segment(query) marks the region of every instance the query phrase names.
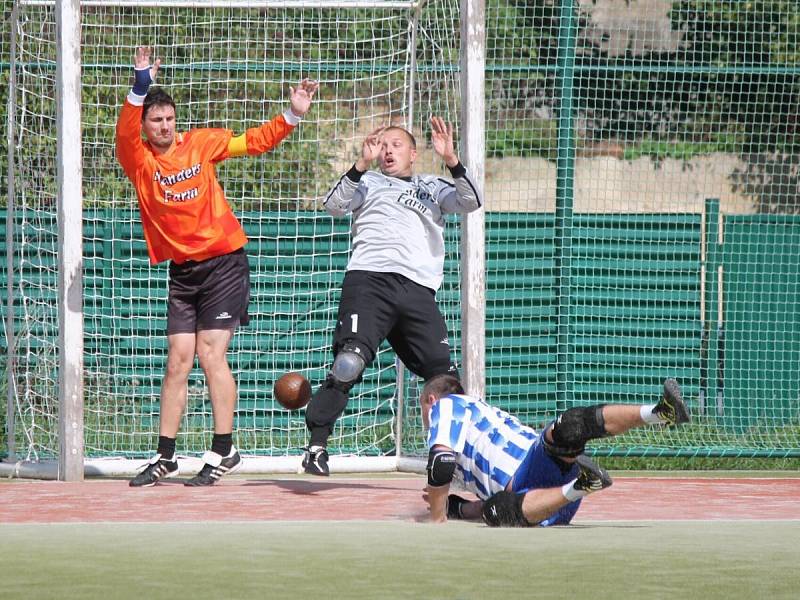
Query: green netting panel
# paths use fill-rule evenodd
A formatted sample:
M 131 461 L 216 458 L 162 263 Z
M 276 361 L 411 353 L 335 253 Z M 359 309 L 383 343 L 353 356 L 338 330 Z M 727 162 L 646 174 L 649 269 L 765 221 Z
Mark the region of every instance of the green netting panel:
M 496 368 L 494 347 L 487 352 L 487 394 L 491 402 L 505 403 L 538 422 L 573 404 L 600 401 L 639 402 L 657 398 L 662 378 L 672 375 L 681 381 L 696 419 L 692 426 L 674 434 L 649 431 L 600 444 L 597 452 L 627 454 L 739 454 L 783 456 L 800 452 L 795 384 L 792 372 L 794 306 L 773 298 L 773 282 L 791 280 L 791 265 L 760 249 L 773 246 L 778 220 L 754 232 L 746 249 L 732 250 L 727 232 L 718 231 L 720 220 L 757 218 L 761 214 L 791 215 L 798 212 L 798 138 L 794 124 L 800 72 L 800 7 L 792 2 L 628 2 L 609 0 L 562 2 L 541 0 L 532 2 L 487 1 L 486 110 L 488 211 L 514 214 L 501 249 L 493 247 L 487 231 L 487 343 L 502 345 L 505 370 Z M 735 306 L 730 296 L 755 264 L 764 278 L 750 280 L 751 287 L 765 283 L 754 307 Z M 732 364 L 759 355 L 761 370 L 752 365 Z M 732 317 L 742 320 L 737 338 L 731 340 Z M 543 213 L 537 225 L 519 214 Z M 781 341 L 770 352 L 759 339 Z M 779 359 L 770 368 L 762 366 L 768 357 Z M 756 355 L 741 346 L 761 347 Z
M 557 294 L 553 215 L 530 213 L 497 213 L 487 215 L 486 389 L 488 401 L 516 414 L 524 421 L 540 429 L 560 411 L 575 405 L 603 402 L 638 403 L 656 401 L 665 377 L 678 377 L 690 397 L 698 393 L 701 352 L 700 302 L 700 219 L 698 215 L 645 214 L 639 215 L 576 215 L 572 296 L 569 303 L 569 355 L 559 356 Z M 682 450 L 685 438 L 651 436 L 640 445 L 656 446 L 666 452 Z M 570 375 L 567 389 L 559 389 L 557 364 L 566 361 Z M 605 446 L 601 451 L 630 451 L 631 440 L 619 438 L 613 446 Z M 409 433 L 409 443 L 414 443 L 414 434 Z M 420 434 L 418 421 L 413 433 Z
M 330 361 L 330 335 L 338 294 L 336 285 L 342 276 L 349 252 L 349 224 L 302 212 L 293 214 L 245 213 L 239 217 L 248 235 L 252 275 L 251 325 L 238 331 L 231 346 L 231 363 L 240 391 L 235 423 L 240 447 L 262 454 L 281 453 L 303 445 L 306 433 L 301 413 L 286 413 L 271 397 L 272 382 L 289 369 L 301 371 L 313 382 L 320 382 Z M 149 446 L 158 424 L 160 385 L 166 358 L 166 267 L 150 267 L 140 225 L 125 211 L 93 211 L 86 215 L 85 239 L 104 241 L 85 245 L 96 251 L 86 256 L 86 414 L 87 446 L 96 454 L 136 453 Z M 373 423 L 391 423 L 394 371 L 391 353 L 383 352 L 363 383 L 366 397 L 361 399 L 358 389 L 337 431 L 342 448 L 362 446 Z M 182 433 L 185 445 L 202 447 L 206 435 L 213 427 L 209 400 L 202 373 L 198 368 L 189 379 L 190 401 Z M 367 424 L 366 413 L 374 413 Z
M 707 407 L 709 416 L 745 435 L 758 440 L 771 439 L 763 446 L 796 444 L 800 435 L 800 342 L 800 308 L 797 301 L 800 295 L 800 217 L 784 215 L 763 215 L 753 217 L 729 216 L 724 221 L 723 266 L 723 311 L 718 342 L 723 350 L 717 361 L 725 374 L 715 386 L 714 402 Z

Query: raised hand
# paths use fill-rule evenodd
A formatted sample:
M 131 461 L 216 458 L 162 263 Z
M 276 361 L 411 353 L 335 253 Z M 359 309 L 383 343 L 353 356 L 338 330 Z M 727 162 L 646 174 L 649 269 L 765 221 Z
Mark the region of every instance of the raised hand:
M 319 82 L 305 78 L 295 87 L 290 87 L 290 98 L 291 110 L 296 116 L 301 117 L 307 113 L 310 108 L 314 95 L 319 86 Z
M 386 129 L 385 125 L 372 131 L 363 141 L 362 146 L 361 156 L 356 163 L 356 168 L 361 171 L 365 171 L 369 169 L 372 164 L 379 156 L 381 148 L 381 134 Z
M 152 52 L 150 46 L 141 46 L 137 48 L 134 65 L 136 70 L 143 70 L 150 67 L 150 73 L 151 81 L 155 81 L 157 73 L 161 64 L 161 59 L 156 59 L 154 63 L 151 65 L 150 60 Z
M 459 160 L 454 148 L 453 133 L 453 128 L 451 124 L 445 122 L 441 117 L 435 116 L 431 116 L 430 120 L 432 131 L 431 138 L 434 150 L 445 162 L 450 167 L 454 167 L 458 164 Z

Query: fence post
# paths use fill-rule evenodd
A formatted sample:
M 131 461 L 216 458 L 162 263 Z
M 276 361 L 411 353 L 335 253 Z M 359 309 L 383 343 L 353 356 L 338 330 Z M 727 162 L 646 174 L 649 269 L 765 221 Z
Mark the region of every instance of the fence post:
M 58 479 L 69 481 L 82 481 L 84 476 L 83 370 L 82 208 L 81 94 L 80 0 L 65 0 L 56 4 L 57 42 L 58 53 L 57 70 L 57 135 L 59 254 L 58 304 L 59 334 L 58 353 L 59 407 L 59 462 Z
M 481 194 L 484 188 L 485 162 L 485 100 L 484 96 L 485 80 L 485 0 L 461 0 L 461 134 L 460 154 Z M 464 387 L 468 393 L 485 398 L 485 212 L 482 208 L 462 217 L 461 243 L 462 361 Z
M 703 301 L 702 305 L 703 341 L 701 345 L 701 391 L 704 410 L 708 411 L 712 402 L 717 396 L 718 381 L 723 373 L 717 371 L 722 367 L 719 363 L 721 338 L 720 301 L 720 288 L 719 267 L 721 267 L 720 208 L 718 199 L 711 198 L 705 200 L 704 208 L 705 216 L 703 224 L 704 254 L 701 258 L 703 276 Z M 722 415 L 722 408 L 718 404 L 717 413 Z
M 557 106 L 558 126 L 557 182 L 554 237 L 554 250 L 557 303 L 557 407 L 559 411 L 566 409 L 571 396 L 570 378 L 574 376 L 570 306 L 572 299 L 572 250 L 575 156 L 576 151 L 573 106 L 575 54 L 578 25 L 575 0 L 562 0 L 559 24 L 557 85 L 558 102 Z

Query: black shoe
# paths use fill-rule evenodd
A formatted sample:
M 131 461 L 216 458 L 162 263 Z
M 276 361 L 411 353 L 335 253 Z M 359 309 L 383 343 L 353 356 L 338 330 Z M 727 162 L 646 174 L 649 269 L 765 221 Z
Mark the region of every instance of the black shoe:
M 325 447 L 319 446 L 310 446 L 305 452 L 302 462 L 302 466 L 305 472 L 311 474 L 319 476 L 329 476 L 329 471 L 328 462 L 329 456 Z
M 150 487 L 155 485 L 159 480 L 177 475 L 178 471 L 178 465 L 177 460 L 167 460 L 162 458 L 161 454 L 155 454 L 148 462 L 142 471 L 129 481 L 130 487 Z
M 685 423 L 690 422 L 691 418 L 687 408 L 682 398 L 681 388 L 675 379 L 669 378 L 664 383 L 664 390 L 662 399 L 658 402 L 652 412 L 658 415 L 665 420 L 665 424 L 669 426 L 679 425 Z
M 613 482 L 608 472 L 596 464 L 588 456 L 581 455 L 576 458 L 576 462 L 579 467 L 579 474 L 573 486 L 576 490 L 580 490 L 589 493 L 596 492 L 611 486 Z
M 217 453 L 209 451 L 203 455 L 204 465 L 197 475 L 185 482 L 185 486 L 210 486 L 218 482 L 223 475 L 234 472 L 240 468 L 242 463 L 241 456 L 233 446 L 227 457 L 223 457 Z

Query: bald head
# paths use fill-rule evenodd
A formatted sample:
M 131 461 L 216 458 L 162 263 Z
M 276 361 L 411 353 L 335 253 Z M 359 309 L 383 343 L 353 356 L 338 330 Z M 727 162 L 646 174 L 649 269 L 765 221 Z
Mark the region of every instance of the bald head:
M 392 177 L 404 178 L 411 177 L 413 173 L 413 166 L 417 156 L 415 139 L 411 133 L 402 128 L 395 126 L 391 126 L 382 131 L 380 137 L 380 151 L 378 157 L 379 167 L 383 174 Z
M 399 132 L 406 137 L 410 144 L 412 148 L 416 150 L 417 145 L 415 137 L 407 130 L 399 126 L 389 126 L 384 130 L 384 134 L 391 131 L 395 132 Z

